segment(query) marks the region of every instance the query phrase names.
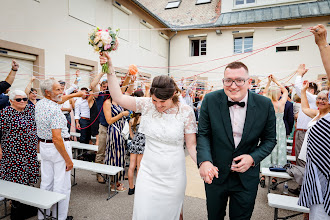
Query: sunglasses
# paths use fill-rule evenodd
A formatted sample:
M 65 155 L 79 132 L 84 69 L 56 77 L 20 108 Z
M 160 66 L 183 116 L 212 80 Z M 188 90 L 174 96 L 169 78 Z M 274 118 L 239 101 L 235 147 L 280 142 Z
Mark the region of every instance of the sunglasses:
M 27 98 L 18 98 L 14 100 L 17 102 L 21 102 L 23 100 L 25 102 L 29 99 Z

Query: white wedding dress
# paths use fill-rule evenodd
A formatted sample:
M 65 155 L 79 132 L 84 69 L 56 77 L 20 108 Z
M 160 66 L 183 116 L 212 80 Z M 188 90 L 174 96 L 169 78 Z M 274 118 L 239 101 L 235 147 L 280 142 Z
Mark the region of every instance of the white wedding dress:
M 133 220 L 178 220 L 183 203 L 186 185 L 186 175 L 184 146 L 184 134 L 195 133 L 197 132 L 195 117 L 192 109 L 188 105 L 179 104 L 180 107 L 172 108 L 163 113 L 159 113 L 153 104 L 151 98 L 136 98 L 136 103 L 137 113 L 142 113 L 139 131 L 146 135 L 145 151 L 141 163 L 136 183 L 133 216 Z

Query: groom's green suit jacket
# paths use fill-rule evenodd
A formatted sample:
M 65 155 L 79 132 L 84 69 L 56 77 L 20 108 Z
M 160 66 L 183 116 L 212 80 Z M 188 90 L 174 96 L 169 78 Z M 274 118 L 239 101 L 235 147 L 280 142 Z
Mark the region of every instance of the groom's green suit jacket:
M 254 166 L 251 166 L 250 169 L 243 173 L 239 173 L 242 184 L 247 189 L 254 187 L 258 184 L 259 178 L 260 162 L 271 153 L 276 144 L 276 122 L 274 108 L 271 100 L 265 97 L 249 91 L 248 97 L 246 117 L 243 131 L 242 138 L 237 148 L 235 148 L 229 109 L 227 104 L 228 98 L 223 89 L 219 90 L 206 95 L 203 101 L 200 113 L 198 129 L 197 148 L 197 160 L 198 164 L 204 161 L 209 161 L 219 169 L 219 178 L 213 178 L 213 184 L 220 184 L 225 181 L 229 174 L 233 158 L 243 154 L 247 154 L 251 155 L 254 161 Z

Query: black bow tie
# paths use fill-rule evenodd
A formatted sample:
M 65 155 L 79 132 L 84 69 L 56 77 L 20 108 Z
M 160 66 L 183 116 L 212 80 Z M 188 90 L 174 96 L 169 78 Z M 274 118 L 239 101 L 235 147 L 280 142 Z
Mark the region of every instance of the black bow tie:
M 236 105 L 240 106 L 241 107 L 245 107 L 245 102 L 236 102 L 228 101 L 227 103 L 229 108 L 230 107 Z

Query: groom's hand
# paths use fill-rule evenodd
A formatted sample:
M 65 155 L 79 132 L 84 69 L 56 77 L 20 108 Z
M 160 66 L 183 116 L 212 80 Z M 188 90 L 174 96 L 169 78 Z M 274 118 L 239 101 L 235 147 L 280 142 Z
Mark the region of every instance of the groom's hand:
M 232 171 L 243 173 L 247 171 L 253 164 L 254 162 L 253 158 L 249 155 L 248 154 L 244 154 L 233 159 L 235 162 L 239 162 L 236 164 L 232 165 Z
M 208 161 L 204 161 L 201 165 L 199 169 L 200 173 L 200 175 L 205 182 L 209 184 L 211 184 L 214 177 L 218 178 L 218 168 L 214 166 L 213 165 L 212 163 Z

